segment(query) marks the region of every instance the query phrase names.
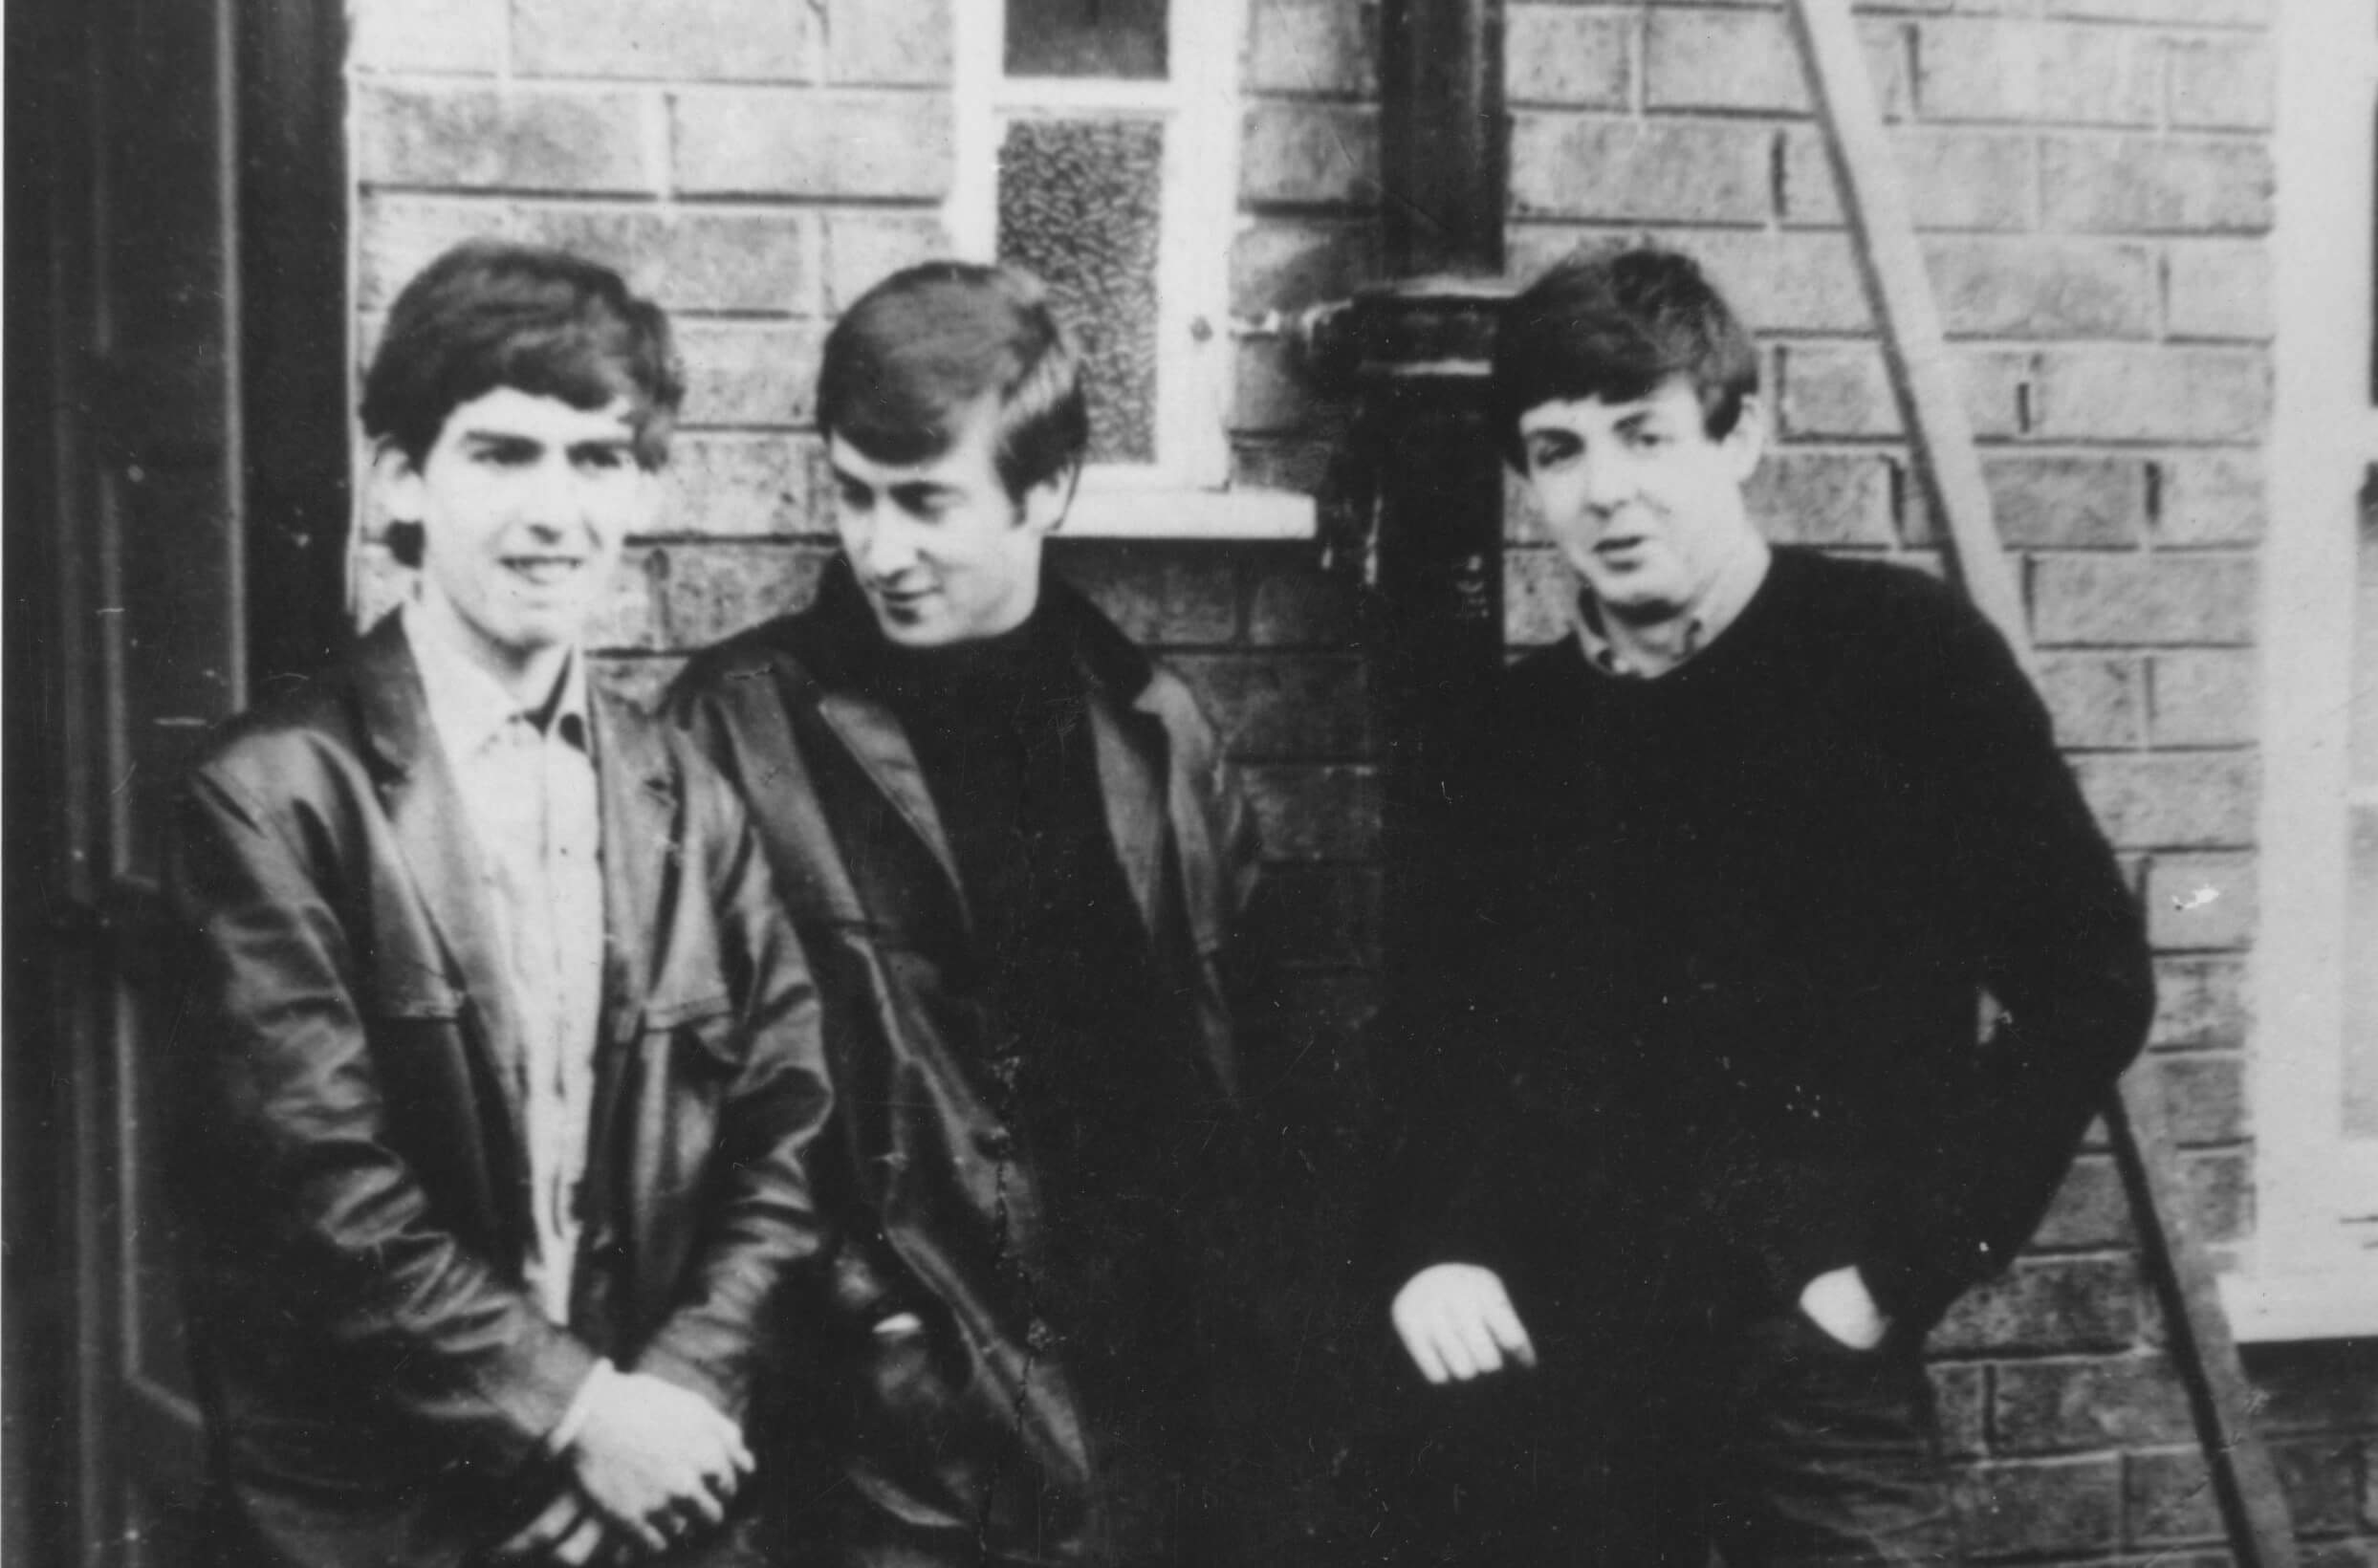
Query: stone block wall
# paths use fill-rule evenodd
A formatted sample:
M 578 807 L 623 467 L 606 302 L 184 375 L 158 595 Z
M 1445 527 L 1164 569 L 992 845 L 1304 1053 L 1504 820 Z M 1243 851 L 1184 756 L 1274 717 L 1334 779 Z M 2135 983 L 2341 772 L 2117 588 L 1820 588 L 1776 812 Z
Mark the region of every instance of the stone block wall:
M 2256 561 L 2269 400 L 2270 0 L 1907 0 L 1860 8 L 1868 59 L 1903 163 L 2007 542 L 2016 550 L 2060 735 L 2149 903 L 2164 989 L 2153 1064 L 2173 1098 L 2199 1223 L 2219 1243 L 2254 1226 L 2242 965 L 2254 934 Z M 832 545 L 808 397 L 820 336 L 836 311 L 886 270 L 946 250 L 939 207 L 953 178 L 951 8 L 970 0 L 360 0 L 351 77 L 358 338 L 366 347 L 395 288 L 447 242 L 480 232 L 549 240 L 610 260 L 676 313 L 693 382 L 663 522 L 636 544 L 600 634 L 612 679 L 656 691 L 687 650 L 805 599 Z M 1581 242 L 1648 233 L 1700 254 L 1761 332 L 1778 444 L 1759 482 L 1761 511 L 1779 537 L 1937 566 L 1938 535 L 1923 512 L 1782 10 L 1772 0 L 1507 0 L 1511 272 L 1522 277 Z M 2108 1157 L 2093 1148 L 2016 1271 L 1960 1306 L 1938 1337 L 1936 1375 L 1976 1551 L 1986 1557 L 2186 1565 L 2225 1561 Z M 1058 565 L 1200 686 L 1244 764 L 1267 834 L 1299 1010 L 1321 1023 L 1349 1093 L 1374 992 L 1383 877 L 1356 592 L 1302 544 L 1061 542 Z M 1299 379 L 1287 321 L 1379 274 L 1377 15 L 1372 0 L 1251 0 L 1231 308 L 1238 342 L 1233 449 L 1242 481 L 1317 489 L 1347 414 Z M 2378 1564 L 2378 1358 L 2368 1345 L 2258 1353 L 2253 1362 L 2302 1526 L 2324 1565 Z M 1562 573 L 1515 503 L 1506 599 L 1514 646 L 1558 636 Z M 364 614 L 399 591 L 402 577 L 370 544 L 358 553 Z

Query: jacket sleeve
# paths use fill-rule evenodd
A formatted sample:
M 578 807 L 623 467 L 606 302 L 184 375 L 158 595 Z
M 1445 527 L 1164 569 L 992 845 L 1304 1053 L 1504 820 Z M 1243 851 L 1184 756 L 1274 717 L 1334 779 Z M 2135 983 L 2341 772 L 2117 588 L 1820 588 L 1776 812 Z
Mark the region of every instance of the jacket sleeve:
M 803 953 L 780 904 L 749 818 L 725 785 L 679 738 L 672 737 L 692 804 L 691 827 L 714 916 L 720 963 L 745 1038 L 742 1064 L 723 1110 L 720 1143 L 711 1160 L 712 1183 L 703 1207 L 703 1230 L 674 1307 L 636 1359 L 636 1367 L 693 1389 L 741 1420 L 756 1375 L 772 1351 L 773 1308 L 793 1272 L 826 1250 L 825 1226 L 815 1201 L 809 1163 L 834 1104 L 820 1034 L 818 1000 Z
M 2037 1226 L 2066 1170 L 2082 1134 L 2145 1040 L 2154 1006 L 2152 967 L 2138 902 L 2056 746 L 2045 707 L 1997 631 L 1972 607 L 1940 591 L 1934 623 L 1919 630 L 1895 704 L 1901 730 L 1919 750 L 1917 774 L 1936 797 L 1947 905 L 2001 1020 L 1939 1100 L 1940 1137 L 1930 1167 L 1882 1217 L 1865 1274 L 1886 1309 L 1929 1319 L 1967 1286 L 2002 1270 Z
M 185 973 L 197 1034 L 190 1112 L 201 1157 L 186 1169 L 193 1188 L 207 1192 L 202 1246 L 232 1252 L 241 1270 L 267 1272 L 307 1336 L 329 1341 L 404 1416 L 435 1431 L 456 1453 L 508 1470 L 534 1457 L 593 1366 L 596 1357 L 435 1218 L 415 1172 L 385 1136 L 390 1112 L 354 991 L 357 958 L 339 906 L 365 895 L 341 882 L 360 868 L 333 866 L 325 828 L 301 833 L 290 799 L 263 802 L 229 772 L 195 773 L 181 793 L 168 869 L 171 895 L 190 942 Z

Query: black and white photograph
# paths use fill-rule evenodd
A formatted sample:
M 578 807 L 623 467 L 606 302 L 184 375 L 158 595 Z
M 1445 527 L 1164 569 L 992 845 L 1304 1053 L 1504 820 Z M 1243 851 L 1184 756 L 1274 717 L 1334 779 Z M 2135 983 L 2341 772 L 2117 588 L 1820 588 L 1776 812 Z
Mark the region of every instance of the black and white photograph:
M 0 1556 L 18 1568 L 2378 1568 L 2378 12 L 2363 0 L 11 0 L 7 22 L 0 1178 Z

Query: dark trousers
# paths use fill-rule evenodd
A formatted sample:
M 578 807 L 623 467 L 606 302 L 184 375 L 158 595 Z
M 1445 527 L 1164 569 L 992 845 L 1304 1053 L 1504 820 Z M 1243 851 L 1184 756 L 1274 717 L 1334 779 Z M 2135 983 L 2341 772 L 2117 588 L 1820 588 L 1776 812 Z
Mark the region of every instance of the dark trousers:
M 1871 1353 L 1848 1350 L 1796 1312 L 1693 1336 L 1567 1340 L 1538 1333 L 1539 1369 L 1419 1395 L 1418 1430 L 1385 1493 L 1401 1515 L 1407 1562 L 1464 1568 L 1706 1568 L 1713 1552 L 1730 1568 L 1787 1568 L 1802 1564 L 1955 1564 L 1961 1560 L 1920 1343 L 1888 1341 Z

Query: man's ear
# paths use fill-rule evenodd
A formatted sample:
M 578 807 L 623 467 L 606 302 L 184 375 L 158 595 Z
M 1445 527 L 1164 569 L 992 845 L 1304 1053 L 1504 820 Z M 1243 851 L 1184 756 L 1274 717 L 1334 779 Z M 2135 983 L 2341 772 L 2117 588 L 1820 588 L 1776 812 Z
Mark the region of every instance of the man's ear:
M 1767 435 L 1766 406 L 1762 399 L 1754 394 L 1745 396 L 1741 403 L 1735 423 L 1720 444 L 1728 455 L 1730 468 L 1736 483 L 1747 483 L 1763 455 Z
M 1073 463 L 1029 489 L 1022 499 L 1020 525 L 1029 531 L 1044 534 L 1055 533 L 1063 523 L 1077 492 L 1080 476 L 1080 466 Z
M 389 520 L 400 523 L 420 523 L 423 519 L 423 477 L 419 466 L 395 442 L 382 440 L 374 449 L 371 469 L 382 511 Z

